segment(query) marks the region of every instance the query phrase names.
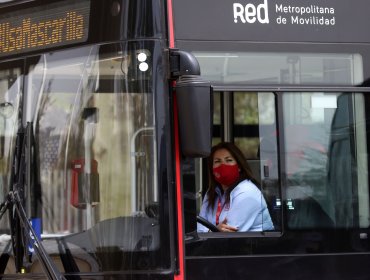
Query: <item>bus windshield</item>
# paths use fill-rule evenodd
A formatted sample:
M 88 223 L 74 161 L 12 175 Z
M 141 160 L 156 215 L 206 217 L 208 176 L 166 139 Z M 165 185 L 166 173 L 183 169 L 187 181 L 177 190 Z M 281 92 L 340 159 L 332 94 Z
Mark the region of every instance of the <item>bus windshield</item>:
M 27 73 L 25 78 L 27 85 L 27 93 L 24 98 L 26 106 L 25 119 L 33 125 L 36 164 L 33 176 L 40 189 L 40 193 L 37 203 L 28 207 L 30 216 L 39 217 L 42 221 L 42 237 L 45 248 L 62 272 L 90 272 L 153 269 L 161 259 L 155 257 L 160 248 L 159 231 L 158 190 L 157 181 L 155 120 L 153 106 L 152 55 L 153 43 L 135 42 L 86 47 L 28 58 L 26 63 Z M 35 259 L 29 272 L 37 272 L 40 268 Z M 66 266 L 66 259 L 74 265 Z

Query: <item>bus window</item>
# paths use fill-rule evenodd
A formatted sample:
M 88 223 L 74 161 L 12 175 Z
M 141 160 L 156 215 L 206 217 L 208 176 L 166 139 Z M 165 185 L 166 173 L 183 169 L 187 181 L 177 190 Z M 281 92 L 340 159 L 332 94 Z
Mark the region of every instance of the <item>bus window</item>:
M 317 228 L 367 228 L 369 224 L 369 188 L 367 175 L 368 165 L 366 129 L 366 122 L 364 102 L 364 96 L 359 93 L 285 93 L 283 97 L 284 113 L 284 137 L 285 171 L 286 177 L 284 189 L 286 193 L 287 213 L 287 226 L 292 229 Z
M 277 138 L 275 95 L 270 92 L 233 92 L 233 99 L 234 123 L 233 128 L 234 142 L 242 150 L 254 176 L 260 184 L 260 188 L 267 203 L 271 217 L 274 223 L 275 230 L 281 229 L 281 200 L 279 184 Z
M 367 173 L 368 167 L 366 124 L 365 95 L 358 93 L 288 92 L 220 92 L 218 96 L 222 102 L 221 110 L 215 110 L 216 114 L 221 114 L 215 119 L 220 119 L 220 124 L 216 123 L 214 136 L 225 141 L 225 135 L 231 135 L 234 142 L 242 151 L 260 187 L 268 206 L 276 230 L 290 229 L 288 230 L 344 228 L 367 228 L 369 224 L 369 186 Z M 208 187 L 207 178 L 207 168 L 199 169 L 199 165 L 193 165 L 196 170 L 195 177 L 202 190 L 197 202 L 197 214 Z M 276 95 L 282 95 L 282 123 L 277 130 Z M 233 108 L 232 126 L 226 120 L 227 108 Z M 282 206 L 285 210 L 285 223 L 282 225 Z M 232 98 L 222 98 L 226 93 Z M 191 172 L 187 169 L 188 178 Z M 223 133 L 226 129 L 230 132 Z M 216 135 L 221 131 L 222 135 Z
M 263 53 L 251 52 L 194 52 L 201 66 L 203 78 L 211 81 L 216 84 L 220 83 L 227 84 L 250 84 L 259 85 L 285 84 L 326 85 L 357 85 L 363 82 L 362 68 L 363 69 L 361 54 L 340 54 L 318 53 L 281 53 L 267 52 Z
M 257 186 L 261 191 L 261 206 L 266 203 L 276 231 L 281 230 L 281 199 L 279 186 L 276 125 L 275 96 L 273 93 L 239 92 L 214 92 L 214 119 L 218 122 L 214 122 L 213 139 L 213 144 L 218 144 L 222 141 L 229 142 L 233 142 L 241 149 L 244 159 L 252 171 Z M 190 160 L 186 160 L 183 166 L 184 190 L 190 194 L 184 196 L 187 203 L 185 210 L 191 215 L 190 193 L 192 193 L 192 186 L 200 184 L 200 191 L 197 192 L 197 213 L 199 213 L 208 188 L 208 170 L 206 160 L 203 160 L 203 164 L 189 164 Z M 190 222 L 191 218 L 185 215 L 189 230 L 191 229 Z

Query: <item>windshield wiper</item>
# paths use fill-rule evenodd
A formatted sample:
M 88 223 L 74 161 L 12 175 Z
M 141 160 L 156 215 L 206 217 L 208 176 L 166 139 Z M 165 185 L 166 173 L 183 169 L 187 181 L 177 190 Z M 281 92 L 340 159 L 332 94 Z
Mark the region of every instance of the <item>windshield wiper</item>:
M 50 257 L 47 253 L 41 242 L 35 232 L 32 226 L 27 217 L 25 210 L 22 205 L 22 202 L 20 198 L 19 194 L 16 190 L 15 192 L 9 192 L 9 198 L 12 205 L 14 205 L 16 212 L 21 223 L 24 228 L 25 237 L 27 238 L 28 243 L 32 245 L 43 267 L 44 271 L 47 275 L 49 279 L 58 280 L 65 279 L 63 275 L 58 271 L 54 263 Z

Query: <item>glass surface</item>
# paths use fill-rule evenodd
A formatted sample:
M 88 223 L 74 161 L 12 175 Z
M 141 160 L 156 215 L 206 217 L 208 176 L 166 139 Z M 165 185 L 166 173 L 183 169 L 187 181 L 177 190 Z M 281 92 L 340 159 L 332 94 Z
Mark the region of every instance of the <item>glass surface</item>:
M 157 174 L 153 83 L 152 78 L 152 44 L 137 43 L 119 44 L 87 47 L 47 54 L 28 60 L 26 107 L 24 114 L 27 122 L 33 121 L 34 135 L 37 164 L 34 168 L 41 185 L 41 209 L 37 214 L 42 220 L 42 235 L 45 248 L 62 272 L 88 272 L 155 269 L 162 260 L 158 255 L 160 251 L 159 219 Z M 16 94 L 15 83 L 0 82 L 1 87 L 8 88 L 2 98 Z M 39 262 L 35 259 L 30 272 L 42 272 Z M 7 118 L 9 137 L 14 129 L 14 119 Z M 67 256 L 74 265 L 66 266 L 63 258 Z M 12 101 L 16 107 L 16 99 Z M 0 74 L 7 77 L 5 72 Z M 10 125 L 12 119 L 12 130 Z
M 241 52 L 193 52 L 200 64 L 203 78 L 217 84 L 222 83 L 231 84 L 257 84 L 261 85 L 272 84 L 291 84 L 314 85 L 357 85 L 363 82 L 362 70 L 363 72 L 362 58 L 360 54 L 305 53 Z
M 281 230 L 281 200 L 279 183 L 278 164 L 277 136 L 275 95 L 270 92 L 234 92 L 234 134 L 240 129 L 239 136 L 234 138 L 234 142 L 242 151 L 245 157 L 254 177 L 257 181 L 265 199 L 272 220 L 276 231 Z M 247 130 L 251 129 L 256 126 L 256 134 Z M 243 131 L 243 127 L 247 128 Z
M 0 186 L 1 192 L 0 203 L 5 202 L 7 193 L 12 189 L 11 182 L 11 174 L 14 154 L 15 146 L 15 142 L 18 130 L 18 113 L 21 93 L 21 89 L 23 84 L 23 77 L 20 67 L 8 67 L 0 63 L 0 142 Z M 0 220 L 0 231 L 2 234 L 9 234 L 9 224 L 7 212 Z M 5 235 L 3 237 L 6 239 Z
M 369 207 L 368 156 L 367 122 L 365 107 L 365 95 L 358 93 L 285 93 L 283 97 L 284 109 L 284 137 L 285 163 L 284 170 L 286 178 L 286 185 L 282 187 L 286 191 L 287 217 L 288 227 L 292 229 L 315 228 L 369 228 Z
M 220 92 L 215 92 L 215 97 L 219 101 L 214 103 L 215 108 L 213 112 L 214 119 L 221 120 L 214 125 L 234 130 L 230 133 L 234 135 L 233 141 L 239 147 L 242 152 L 246 162 L 251 171 L 257 187 L 261 192 L 251 192 L 250 195 L 255 195 L 252 199 L 259 199 L 260 207 L 255 208 L 264 209 L 267 207 L 274 224 L 275 230 L 280 230 L 281 212 L 281 200 L 279 188 L 279 184 L 278 165 L 276 124 L 275 95 L 271 93 L 243 92 L 228 92 L 223 94 L 230 94 L 232 98 L 220 99 Z M 251 215 L 247 215 L 241 214 L 252 210 L 244 203 L 239 206 L 237 196 L 230 204 L 230 210 L 227 205 L 223 208 L 230 212 L 226 215 L 231 219 L 234 218 L 236 212 L 233 208 L 240 206 L 240 216 L 246 217 L 242 219 L 235 219 L 235 221 L 241 222 L 251 218 L 251 216 L 256 217 L 254 225 L 258 224 L 262 225 L 262 230 L 272 230 L 269 228 L 263 228 L 269 223 L 264 223 L 265 215 L 255 216 L 255 212 L 247 212 Z M 203 190 L 196 193 L 203 193 L 203 197 L 197 196 L 197 213 L 200 213 L 202 202 L 207 189 L 206 182 L 208 175 L 208 170 L 204 170 L 202 179 L 199 175 L 198 169 L 195 167 L 194 175 L 197 181 L 198 178 L 203 180 Z M 221 116 L 221 110 L 216 108 L 223 107 L 223 110 L 228 110 L 232 105 L 233 119 L 233 125 L 229 126 L 227 123 L 223 123 Z M 203 210 L 202 214 L 207 216 L 214 225 L 213 216 Z M 220 143 L 222 138 L 214 137 L 212 144 L 214 145 Z M 231 100 L 233 100 L 233 104 L 225 104 Z M 252 227 L 246 230 L 241 231 L 253 231 Z M 185 189 L 188 182 L 184 180 Z M 220 106 L 221 101 L 225 102 Z M 271 143 L 276 147 L 272 148 Z
M 285 225 L 287 229 L 327 229 L 368 228 L 370 224 L 370 204 L 369 200 L 368 163 L 367 114 L 365 108 L 369 101 L 367 95 L 362 93 L 286 92 L 271 93 L 267 92 L 232 92 L 233 96 L 234 125 L 233 130 L 235 144 L 240 147 L 250 167 L 262 190 L 277 230 L 282 228 L 281 206 L 286 209 Z M 282 111 L 283 121 L 277 129 L 276 94 L 282 96 Z M 281 193 L 286 199 L 282 200 Z M 277 145 L 280 138 L 280 147 Z

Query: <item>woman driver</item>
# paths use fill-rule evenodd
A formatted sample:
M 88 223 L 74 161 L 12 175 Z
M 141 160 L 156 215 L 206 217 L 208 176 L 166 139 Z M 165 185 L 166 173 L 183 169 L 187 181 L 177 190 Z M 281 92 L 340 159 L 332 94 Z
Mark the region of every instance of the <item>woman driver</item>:
M 223 142 L 213 147 L 208 161 L 209 181 L 209 187 L 202 204 L 201 210 L 199 215 L 207 220 L 218 228 L 222 232 L 235 232 L 252 231 L 273 230 L 274 228 L 265 200 L 242 153 L 238 147 L 231 143 Z M 198 223 L 197 228 L 198 232 L 208 232 L 209 229 Z

